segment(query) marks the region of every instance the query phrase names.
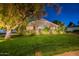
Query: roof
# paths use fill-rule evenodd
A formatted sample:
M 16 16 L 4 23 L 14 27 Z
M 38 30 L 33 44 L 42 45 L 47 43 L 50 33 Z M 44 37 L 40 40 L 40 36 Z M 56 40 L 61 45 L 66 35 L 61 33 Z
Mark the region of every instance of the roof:
M 42 25 L 47 26 L 51 26 L 55 27 L 53 26 L 58 27 L 58 25 L 48 21 L 45 19 L 41 19 L 39 20 L 33 21 L 28 24 L 29 25 L 34 25 L 41 26 Z

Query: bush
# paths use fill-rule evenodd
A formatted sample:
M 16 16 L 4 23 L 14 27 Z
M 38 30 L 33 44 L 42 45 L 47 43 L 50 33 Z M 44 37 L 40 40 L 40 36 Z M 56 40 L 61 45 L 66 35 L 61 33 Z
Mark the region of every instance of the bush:
M 46 31 L 46 32 L 50 30 L 50 28 L 46 27 L 42 30 Z

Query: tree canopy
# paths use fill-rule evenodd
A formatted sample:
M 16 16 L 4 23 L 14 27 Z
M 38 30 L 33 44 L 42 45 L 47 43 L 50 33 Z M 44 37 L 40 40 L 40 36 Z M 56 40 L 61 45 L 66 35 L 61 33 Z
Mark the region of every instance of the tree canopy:
M 23 32 L 25 29 L 28 22 L 29 18 L 32 19 L 39 20 L 42 16 L 46 15 L 45 9 L 45 5 L 47 5 L 43 3 L 40 4 L 40 3 L 33 4 L 35 3 L 26 4 L 28 3 L 25 3 L 21 4 L 23 3 L 16 4 L 18 3 L 11 4 L 13 3 L 9 3 L 5 4 L 0 4 L 0 23 L 2 23 L 3 24 L 5 29 L 6 29 L 6 33 L 9 32 L 10 32 L 17 27 L 18 27 L 20 32 Z M 61 9 L 59 5 L 57 4 L 47 4 L 50 8 L 51 7 L 55 9 L 58 15 L 60 13 Z

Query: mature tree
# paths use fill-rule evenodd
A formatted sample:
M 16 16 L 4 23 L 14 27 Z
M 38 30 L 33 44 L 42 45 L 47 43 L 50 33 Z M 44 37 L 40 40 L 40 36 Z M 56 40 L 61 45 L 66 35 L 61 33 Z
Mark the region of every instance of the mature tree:
M 62 22 L 58 20 L 55 20 L 52 22 L 58 25 L 62 24 Z
M 68 27 L 72 27 L 76 25 L 72 22 L 70 22 L 68 26 Z
M 32 4 L 34 3 L 28 4 L 13 4 L 9 3 L 11 4 L 0 4 L 0 21 L 4 26 L 6 30 L 6 32 L 5 39 L 6 39 L 10 38 L 12 30 L 13 30 L 18 27 L 18 31 L 20 34 L 23 34 L 25 30 L 26 28 L 27 23 L 29 23 L 26 21 L 30 19 L 28 18 L 33 18 L 37 20 L 40 20 L 42 16 L 46 15 L 44 8 L 45 10 L 44 6 L 45 8 L 45 4 Z M 60 13 L 61 9 L 58 4 L 47 4 L 54 7 L 52 8 L 56 8 L 55 9 L 58 15 Z M 36 27 L 35 25 L 34 28 Z M 22 33 L 22 32 L 23 32 L 23 33 Z
M 0 4 L 0 9 L 1 7 L 0 12 L 0 17 L 1 19 L 0 20 L 2 24 L 3 24 L 5 29 L 6 29 L 6 32 L 5 39 L 10 38 L 11 34 L 11 31 L 17 27 L 17 24 L 20 24 L 17 22 L 18 18 L 15 6 L 13 5 L 15 4 Z

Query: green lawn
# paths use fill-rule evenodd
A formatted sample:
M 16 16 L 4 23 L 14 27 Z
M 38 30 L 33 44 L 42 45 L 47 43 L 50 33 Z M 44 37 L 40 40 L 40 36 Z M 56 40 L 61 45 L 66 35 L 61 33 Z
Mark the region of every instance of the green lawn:
M 67 52 L 65 51 L 70 51 L 79 50 L 79 36 L 77 35 L 66 34 L 62 35 L 47 35 L 33 36 L 23 36 L 11 38 L 14 40 L 9 40 L 5 41 L 2 36 L 1 38 L 0 36 L 0 55 L 17 55 L 15 56 L 20 55 L 20 56 L 23 55 L 31 56 L 35 55 L 36 51 L 41 51 L 41 55 L 48 56 L 54 55 L 60 53 Z

